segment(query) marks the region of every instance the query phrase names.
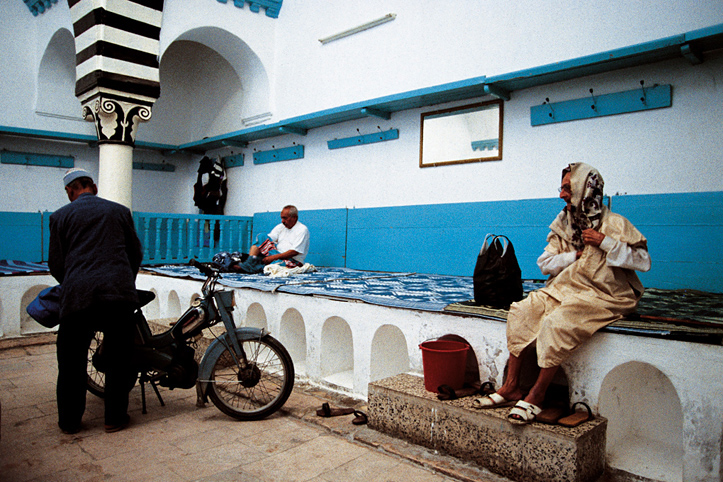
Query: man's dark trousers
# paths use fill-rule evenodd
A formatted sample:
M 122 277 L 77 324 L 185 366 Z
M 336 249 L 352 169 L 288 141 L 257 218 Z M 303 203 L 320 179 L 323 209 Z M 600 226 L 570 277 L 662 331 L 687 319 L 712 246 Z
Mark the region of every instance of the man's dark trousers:
M 134 339 L 133 308 L 126 303 L 105 303 L 93 308 L 74 313 L 61 320 L 58 332 L 57 345 L 57 354 L 59 371 L 57 385 L 57 398 L 60 426 L 63 430 L 72 431 L 79 428 L 85 408 L 86 401 L 88 350 L 95 331 L 103 331 L 102 356 L 105 372 L 105 425 L 119 425 L 126 422 L 129 394 L 137 372 L 131 361 L 132 357 Z

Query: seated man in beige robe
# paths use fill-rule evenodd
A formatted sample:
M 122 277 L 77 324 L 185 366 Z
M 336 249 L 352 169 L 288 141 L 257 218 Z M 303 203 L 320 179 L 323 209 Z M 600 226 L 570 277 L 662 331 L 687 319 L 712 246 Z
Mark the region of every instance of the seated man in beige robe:
M 510 353 L 507 378 L 497 392 L 475 400 L 475 408 L 489 408 L 510 405 L 517 401 L 508 418 L 511 422 L 521 424 L 532 422 L 539 413 L 547 390 L 558 368 L 576 348 L 585 342 L 598 330 L 634 311 L 643 292 L 643 287 L 634 270 L 647 271 L 651 268 L 646 238 L 625 218 L 610 211 L 603 205 L 603 179 L 595 169 L 585 163 L 573 163 L 563 170 L 560 198 L 567 204 L 551 225 L 547 240 L 548 244 L 537 262 L 543 273 L 550 276 L 545 287 L 533 292 L 525 299 L 510 306 L 507 327 L 508 349 Z M 540 373 L 530 392 L 524 395 L 519 386 L 522 351 L 535 345 Z

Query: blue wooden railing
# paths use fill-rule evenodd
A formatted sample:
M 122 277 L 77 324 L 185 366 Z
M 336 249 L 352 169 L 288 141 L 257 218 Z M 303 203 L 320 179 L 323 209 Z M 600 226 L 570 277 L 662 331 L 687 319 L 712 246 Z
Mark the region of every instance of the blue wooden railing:
M 143 265 L 164 264 L 182 264 L 193 258 L 203 262 L 209 262 L 215 254 L 222 251 L 232 251 L 248 252 L 251 243 L 252 225 L 253 217 L 172 214 L 133 212 L 137 232 L 144 250 Z
M 183 264 L 193 257 L 204 263 L 210 261 L 215 254 L 221 251 L 232 251 L 248 252 L 251 243 L 252 225 L 253 217 L 170 214 L 135 212 L 133 216 L 136 227 L 144 252 L 143 265 L 170 264 Z M 50 212 L 23 213 L 15 212 L 0 212 L 0 259 L 6 259 L 39 262 L 48 261 L 49 222 Z

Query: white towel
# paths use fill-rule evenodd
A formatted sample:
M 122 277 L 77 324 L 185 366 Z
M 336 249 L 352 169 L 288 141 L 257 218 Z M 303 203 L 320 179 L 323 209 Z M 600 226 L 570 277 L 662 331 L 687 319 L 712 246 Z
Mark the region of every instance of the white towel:
M 270 264 L 264 267 L 264 274 L 273 277 L 287 277 L 292 275 L 297 274 L 312 272 L 316 271 L 316 267 L 306 262 L 304 265 L 298 267 L 290 268 L 284 265 L 276 264 Z

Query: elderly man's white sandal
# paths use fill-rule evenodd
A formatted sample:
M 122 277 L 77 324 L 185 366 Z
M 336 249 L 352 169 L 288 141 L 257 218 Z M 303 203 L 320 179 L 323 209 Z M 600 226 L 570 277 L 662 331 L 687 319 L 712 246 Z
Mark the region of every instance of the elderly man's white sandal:
M 511 423 L 521 425 L 528 424 L 534 421 L 536 417 L 542 410 L 541 408 L 531 403 L 520 400 L 511 410 L 508 415 L 508 419 Z
M 483 409 L 492 408 L 505 407 L 513 405 L 516 401 L 511 401 L 506 399 L 497 393 L 492 393 L 476 399 L 473 402 L 473 407 L 477 409 Z

